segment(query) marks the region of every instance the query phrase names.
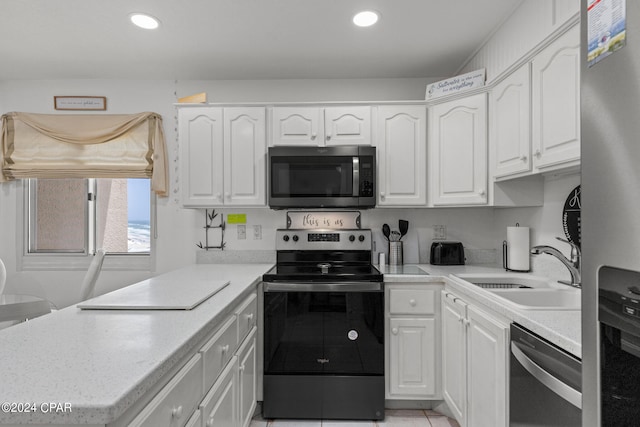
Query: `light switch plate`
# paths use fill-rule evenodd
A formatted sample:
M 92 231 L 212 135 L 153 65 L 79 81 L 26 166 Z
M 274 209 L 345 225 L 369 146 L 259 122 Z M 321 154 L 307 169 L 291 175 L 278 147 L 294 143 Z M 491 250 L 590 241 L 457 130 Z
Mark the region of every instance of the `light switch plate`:
M 436 240 L 445 240 L 446 238 L 446 226 L 444 225 L 434 225 L 433 228 L 433 239 Z
M 241 224 L 237 225 L 237 239 L 240 240 L 245 240 L 246 238 L 246 225 L 239 225 Z
M 256 240 L 261 240 L 262 238 L 262 229 L 261 225 L 253 225 L 253 239 Z

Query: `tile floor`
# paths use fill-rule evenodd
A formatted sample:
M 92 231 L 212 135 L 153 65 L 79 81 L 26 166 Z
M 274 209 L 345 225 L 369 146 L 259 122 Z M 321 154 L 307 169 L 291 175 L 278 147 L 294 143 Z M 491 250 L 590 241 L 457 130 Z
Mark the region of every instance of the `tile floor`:
M 386 409 L 385 421 L 345 421 L 293 420 L 264 420 L 258 415 L 251 422 L 250 427 L 459 427 L 459 424 L 454 420 L 431 410 L 400 410 Z

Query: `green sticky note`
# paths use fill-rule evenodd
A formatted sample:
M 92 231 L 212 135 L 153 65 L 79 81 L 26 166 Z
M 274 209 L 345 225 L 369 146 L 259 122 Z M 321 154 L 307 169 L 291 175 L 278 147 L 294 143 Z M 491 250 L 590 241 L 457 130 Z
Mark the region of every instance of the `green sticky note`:
M 228 214 L 227 217 L 227 223 L 230 224 L 246 224 L 246 214 Z

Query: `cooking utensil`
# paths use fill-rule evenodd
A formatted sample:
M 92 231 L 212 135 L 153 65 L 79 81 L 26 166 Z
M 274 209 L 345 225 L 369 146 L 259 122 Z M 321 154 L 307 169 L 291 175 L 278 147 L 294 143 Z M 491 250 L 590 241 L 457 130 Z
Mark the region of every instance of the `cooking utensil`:
M 399 230 L 401 235 L 399 240 L 401 240 L 406 234 L 407 233 L 409 224 L 408 221 L 404 220 L 399 220 L 398 222 Z
M 391 241 L 392 241 L 396 242 L 400 240 L 401 236 L 401 233 L 395 230 L 394 230 L 392 231 L 391 232 Z
M 390 235 L 391 231 L 389 225 L 385 223 L 384 225 L 383 223 L 382 230 L 383 234 L 389 242 L 390 240 Z

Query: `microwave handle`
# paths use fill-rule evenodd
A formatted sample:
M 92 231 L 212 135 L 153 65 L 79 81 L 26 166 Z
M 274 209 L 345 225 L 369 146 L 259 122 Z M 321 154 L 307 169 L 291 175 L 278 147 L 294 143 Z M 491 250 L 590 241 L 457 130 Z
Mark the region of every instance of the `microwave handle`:
M 360 160 L 358 156 L 354 156 L 352 160 L 353 162 L 353 195 L 354 197 L 358 197 L 360 193 L 360 164 L 359 160 Z

